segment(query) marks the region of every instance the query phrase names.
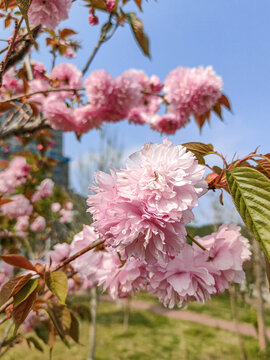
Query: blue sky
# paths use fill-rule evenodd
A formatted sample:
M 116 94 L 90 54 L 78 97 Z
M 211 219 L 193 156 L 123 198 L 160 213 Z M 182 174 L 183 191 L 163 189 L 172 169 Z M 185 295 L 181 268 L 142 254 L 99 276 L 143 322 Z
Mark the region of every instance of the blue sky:
M 176 144 L 192 141 L 210 142 L 229 159 L 237 152 L 240 156 L 252 151 L 259 145 L 262 152 L 269 152 L 270 82 L 270 43 L 269 39 L 270 29 L 270 0 L 250 0 L 151 0 L 143 1 L 144 12 L 139 15 L 143 21 L 146 33 L 150 36 L 152 60 L 144 57 L 138 48 L 128 27 L 120 28 L 113 38 L 101 48 L 89 70 L 104 69 L 115 76 L 130 68 L 142 69 L 150 75 L 156 74 L 163 80 L 170 71 L 180 65 L 191 67 L 202 65 L 212 65 L 217 73 L 224 79 L 224 91 L 231 101 L 233 113 L 224 112 L 224 123 L 213 117 L 210 125 L 204 127 L 201 134 L 193 122 L 169 138 Z M 98 38 L 98 27 L 91 27 L 88 23 L 88 13 L 82 0 L 74 3 L 69 20 L 60 25 L 73 27 L 79 33 L 77 37 L 81 42 L 83 47 L 74 61 L 79 68 L 83 67 Z M 151 130 L 146 126 L 133 126 L 125 122 L 110 125 L 112 132 L 116 132 L 126 153 L 138 149 L 146 142 L 161 142 L 160 134 Z M 80 144 L 71 133 L 65 134 L 65 154 L 72 159 L 77 158 L 89 151 L 96 151 L 99 136 L 96 130 L 83 136 Z M 48 61 L 41 52 L 40 59 Z M 138 9 L 130 4 L 130 10 Z M 66 61 L 60 58 L 58 62 Z

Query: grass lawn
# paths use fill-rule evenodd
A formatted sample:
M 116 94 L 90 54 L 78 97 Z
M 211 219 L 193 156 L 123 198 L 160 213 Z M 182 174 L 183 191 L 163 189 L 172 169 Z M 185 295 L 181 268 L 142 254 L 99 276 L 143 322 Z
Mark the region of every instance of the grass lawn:
M 96 360 L 217 360 L 236 360 L 240 359 L 236 334 L 221 330 L 178 320 L 169 319 L 163 316 L 144 311 L 131 310 L 129 329 L 125 335 L 123 332 L 123 311 L 114 304 L 101 302 L 99 306 L 98 319 L 98 329 L 97 352 Z M 73 343 L 69 350 L 58 340 L 53 353 L 53 360 L 87 360 L 88 348 L 88 339 L 89 333 L 88 324 L 84 322 L 81 329 L 80 345 Z M 7 360 L 49 360 L 47 347 L 43 354 L 35 350 L 31 350 L 25 345 L 17 345 L 3 358 Z M 262 359 L 258 352 L 257 340 L 253 338 L 245 337 L 244 342 L 248 355 L 248 359 Z

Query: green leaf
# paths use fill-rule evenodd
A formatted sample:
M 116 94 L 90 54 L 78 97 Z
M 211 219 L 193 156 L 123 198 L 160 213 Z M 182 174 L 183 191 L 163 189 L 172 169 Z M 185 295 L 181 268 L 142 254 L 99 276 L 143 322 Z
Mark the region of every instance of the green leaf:
M 266 256 L 270 260 L 270 180 L 258 171 L 252 168 L 246 167 L 240 167 L 226 172 L 227 181 L 230 193 L 238 211 L 246 225 L 260 244 L 263 249 Z
M 59 299 L 60 303 L 65 304 L 65 302 L 68 290 L 68 281 L 67 277 L 65 273 L 61 271 L 57 271 L 55 272 L 47 272 L 45 275 L 45 280 L 46 284 L 52 293 Z
M 77 319 L 73 314 L 74 313 L 70 313 L 71 315 L 71 322 L 69 330 L 69 335 L 75 342 L 79 343 L 79 323 Z
M 126 13 L 126 15 L 127 19 L 131 26 L 132 31 L 139 46 L 145 55 L 149 57 L 150 59 L 149 40 L 148 36 L 144 33 L 143 24 L 141 20 L 137 17 L 136 13 L 130 12 L 131 13 Z
M 14 302 L 13 304 L 14 308 L 16 307 L 29 297 L 29 294 L 30 296 L 32 292 L 36 290 L 39 284 L 39 279 L 37 278 L 38 279 L 34 279 L 28 280 L 28 281 L 21 289 L 21 290 L 14 295 Z
M 26 338 L 26 340 L 29 346 L 30 346 L 31 342 L 33 344 L 35 348 L 41 352 L 45 351 L 44 350 L 40 343 L 39 342 L 35 337 L 31 336 L 30 336 Z
M 69 348 L 69 344 L 66 338 L 66 335 L 68 335 L 72 320 L 71 318 L 71 314 L 70 312 L 65 305 L 58 304 L 54 303 L 50 303 L 48 306 L 48 313 L 51 319 L 56 330 L 64 344 Z
M 50 330 L 48 324 L 47 324 L 44 322 L 40 322 L 35 326 L 34 330 L 37 336 L 46 344 L 50 343 L 49 342 L 49 332 Z

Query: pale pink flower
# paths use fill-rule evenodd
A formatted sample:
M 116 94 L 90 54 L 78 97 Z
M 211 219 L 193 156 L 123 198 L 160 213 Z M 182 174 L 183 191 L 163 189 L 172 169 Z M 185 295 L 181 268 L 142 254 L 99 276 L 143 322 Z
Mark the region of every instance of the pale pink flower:
M 76 54 L 71 47 L 68 47 L 65 52 L 63 56 L 69 59 L 76 57 Z
M 73 211 L 62 208 L 59 212 L 61 216 L 59 219 L 60 222 L 63 223 L 70 223 L 72 221 Z
M 207 264 L 208 256 L 208 252 L 198 254 L 191 245 L 186 244 L 180 253 L 174 258 L 169 260 L 167 264 L 152 266 L 149 268 L 150 274 L 150 279 L 148 289 L 149 292 L 158 296 L 159 300 L 166 306 L 172 308 L 176 305 L 180 307 L 187 305 L 189 301 L 198 301 L 202 303 L 206 300 L 210 300 L 211 296 L 216 293 L 215 280 L 208 269 Z
M 65 203 L 65 208 L 68 210 L 72 210 L 73 208 L 73 203 L 72 202 L 69 202 Z
M 15 67 L 13 67 L 11 68 L 3 74 L 3 81 L 1 89 L 1 93 L 3 91 L 8 93 L 15 94 L 23 93 L 24 89 L 22 80 L 17 78 L 17 72 Z
M 49 253 L 47 257 L 47 264 L 49 264 L 51 258 L 52 263 L 52 266 L 56 266 L 57 265 L 62 261 L 70 256 L 70 245 L 66 243 L 60 243 L 62 244 L 57 244 L 55 245 L 53 250 L 49 252 Z
M 6 283 L 12 277 L 14 269 L 14 267 L 8 264 L 3 261 L 0 261 L 0 287 Z
M 210 66 L 204 69 L 203 67 L 195 68 L 186 68 L 180 67 L 170 72 L 165 80 L 164 85 L 165 98 L 171 105 L 168 110 L 177 115 L 185 113 L 188 117 L 191 114 L 201 115 L 212 109 L 221 95 L 223 83 L 221 78 L 218 76 Z
M 12 201 L 8 203 L 1 206 L 0 208 L 4 214 L 5 214 L 13 218 L 17 218 L 21 216 L 30 215 L 32 215 L 31 214 L 33 210 L 33 206 L 31 205 L 29 200 L 21 194 L 17 194 L 19 195 L 15 195 L 10 198 Z
M 198 237 L 194 238 L 199 242 L 209 251 L 210 261 L 208 261 L 208 266 L 209 270 L 215 278 L 217 293 L 220 293 L 229 288 L 230 282 L 241 283 L 245 278 L 245 274 L 243 270 L 243 263 L 250 258 L 251 255 L 249 241 L 241 235 L 241 229 L 238 225 L 221 225 L 218 231 L 202 238 Z
M 72 0 L 33 0 L 31 4 L 30 8 L 28 12 L 29 22 L 34 26 L 42 25 L 50 29 L 54 29 L 58 25 L 64 20 L 68 18 L 69 11 L 72 4 Z
M 55 99 L 53 101 L 51 98 L 47 98 L 43 106 L 43 113 L 44 115 L 48 120 L 52 128 L 56 130 L 70 131 L 74 131 L 75 128 L 74 121 L 73 109 L 69 108 L 65 103 L 64 101 Z
M 77 89 L 81 88 L 82 84 L 82 74 L 80 70 L 73 64 L 63 63 L 60 64 L 54 67 L 51 73 L 51 79 L 55 81 L 57 81 L 57 87 L 60 88 Z M 62 92 L 54 93 L 54 97 L 55 96 L 60 99 L 68 99 L 72 98 L 74 92 L 70 91 L 64 91 Z
M 33 195 L 31 200 L 34 202 L 40 201 L 43 197 L 44 198 L 48 197 L 52 195 L 54 186 L 54 182 L 51 179 L 47 178 L 48 179 L 44 179 L 37 188 L 36 192 Z
M 25 215 L 26 216 L 21 216 L 17 218 L 17 221 L 15 227 L 16 232 L 21 232 L 27 229 L 29 225 L 29 216 Z
M 46 222 L 44 218 L 45 217 L 39 216 L 32 222 L 32 224 L 30 226 L 31 231 L 36 232 L 44 230 L 46 226 Z
M 103 291 L 108 290 L 110 296 L 114 299 L 121 298 L 129 296 L 134 296 L 137 291 L 141 290 L 145 290 L 147 281 L 147 274 L 144 263 L 138 259 L 132 258 L 129 259 L 122 265 L 116 253 L 113 254 L 108 254 L 106 258 L 103 262 L 103 268 L 98 269 L 97 272 L 99 279 L 99 285 L 103 285 Z
M 51 210 L 54 212 L 59 212 L 61 208 L 61 204 L 57 202 L 55 204 L 54 202 L 51 206 Z
M 111 171 L 111 175 L 101 172 L 97 172 L 95 178 L 97 185 L 91 188 L 97 193 L 88 197 L 88 204 L 94 220 L 94 225 L 108 245 L 120 251 L 125 250 L 124 258 L 134 257 L 154 263 L 160 259 L 167 260 L 168 254 L 175 255 L 181 250 L 185 241 L 186 232 L 185 227 L 193 218 L 192 208 L 198 205 L 198 197 L 207 192 L 207 184 L 203 178 L 204 172 L 204 166 L 199 165 L 194 155 L 181 145 L 175 146 L 165 139 L 163 144 L 147 144 L 139 151 L 131 155 L 126 163 L 126 168 L 119 171 Z

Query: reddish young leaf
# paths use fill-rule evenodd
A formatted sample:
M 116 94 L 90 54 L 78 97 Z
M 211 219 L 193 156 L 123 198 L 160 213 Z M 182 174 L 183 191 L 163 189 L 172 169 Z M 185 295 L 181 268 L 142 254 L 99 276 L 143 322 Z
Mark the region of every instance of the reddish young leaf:
M 36 271 L 35 267 L 31 264 L 29 260 L 28 261 L 25 257 L 18 255 L 2 255 L 1 257 L 3 261 L 4 261 L 10 265 L 14 266 L 15 267 L 21 268 L 29 270 L 36 272 Z
M 19 292 L 25 285 L 30 279 L 32 276 L 32 274 L 27 274 L 27 275 L 20 277 L 13 289 L 12 288 L 11 296 L 13 296 Z
M 13 201 L 13 200 L 5 198 L 1 199 L 0 197 L 0 206 L 8 203 Z
M 219 104 L 223 105 L 229 110 L 231 110 L 231 106 L 229 101 L 227 97 L 223 94 L 222 94 L 219 100 Z
M 142 12 L 142 8 L 141 3 L 142 5 L 142 0 L 134 0 L 137 5 Z
M 128 20 L 130 24 L 134 35 L 140 47 L 144 54 L 150 58 L 149 44 L 149 40 L 148 37 L 144 32 L 143 24 L 141 20 L 137 17 L 136 13 L 127 13 L 126 15 Z
M 6 111 L 11 109 L 15 107 L 12 103 L 5 101 L 7 102 L 1 102 L 0 105 L 0 113 L 2 113 L 6 112 Z
M 70 36 L 77 34 L 78 33 L 73 30 L 68 28 L 64 28 L 63 30 L 59 30 L 59 35 L 61 39 L 64 39 Z
M 15 332 L 15 335 L 19 327 L 24 321 L 30 312 L 35 302 L 37 294 L 37 290 L 36 290 L 30 294 L 25 300 L 16 307 L 13 309 L 12 316 L 15 326 L 14 334 Z

